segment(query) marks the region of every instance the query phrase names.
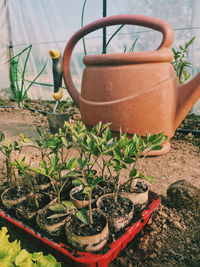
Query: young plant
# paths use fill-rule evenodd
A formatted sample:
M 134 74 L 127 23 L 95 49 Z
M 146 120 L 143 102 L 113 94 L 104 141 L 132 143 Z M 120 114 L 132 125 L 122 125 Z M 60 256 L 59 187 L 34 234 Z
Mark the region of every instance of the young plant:
M 136 183 L 137 185 L 137 179 L 143 179 L 151 181 L 154 181 L 154 177 L 150 176 L 146 176 L 137 170 L 137 163 L 139 159 L 140 158 L 144 159 L 149 152 L 154 150 L 158 150 L 162 149 L 162 143 L 166 141 L 167 137 L 167 136 L 162 133 L 156 134 L 150 134 L 146 133 L 146 135 L 143 139 L 140 135 L 133 135 L 132 139 L 129 140 L 129 141 L 122 150 L 120 155 L 120 157 L 122 153 L 122 158 L 125 164 L 129 164 L 129 178 L 127 182 L 123 184 L 122 184 L 120 189 L 126 185 L 127 184 L 129 184 L 129 191 L 133 193 Z
M 5 136 L 0 130 L 0 149 L 1 153 L 5 156 L 6 169 L 7 177 L 7 183 L 12 185 L 13 179 L 12 180 L 13 176 L 16 183 L 16 177 L 13 169 L 13 165 L 11 159 L 11 153 L 14 151 L 19 151 L 19 155 L 23 146 L 19 145 L 17 141 L 14 141 L 12 145 L 12 141 L 7 138 L 5 138 Z
M 32 45 L 30 45 L 24 49 L 19 53 L 13 57 L 7 62 L 11 62 L 11 82 L 14 95 L 18 103 L 19 108 L 23 108 L 24 104 L 24 100 L 27 99 L 27 93 L 28 91 L 34 83 L 43 72 L 47 64 L 47 60 L 46 62 L 41 70 L 37 76 L 31 81 L 30 81 L 28 86 L 27 87 L 25 82 L 26 80 L 25 75 L 26 73 L 27 65 L 30 55 L 32 47 Z M 22 67 L 20 67 L 19 62 L 22 55 L 26 54 L 25 59 L 25 60 Z
M 23 134 L 19 135 L 23 144 L 37 149 L 40 151 L 42 160 L 51 160 L 51 155 L 56 154 L 59 158 L 62 163 L 66 161 L 70 147 L 71 147 L 71 142 L 67 136 L 67 128 L 65 127 L 64 126 L 61 130 L 60 128 L 58 133 L 52 134 L 48 132 L 42 131 L 37 127 L 36 129 L 39 136 L 40 137 L 34 140 L 28 138 Z
M 90 224 L 93 224 L 92 211 L 92 193 L 94 188 L 102 181 L 102 177 L 97 177 L 95 167 L 98 165 L 100 168 L 99 160 L 102 152 L 100 148 L 102 144 L 100 136 L 110 124 L 110 123 L 103 125 L 101 122 L 94 126 L 91 131 L 88 131 L 84 124 L 77 122 L 71 124 L 67 122 L 65 124 L 68 128 L 70 134 L 71 134 L 74 144 L 78 148 L 80 156 L 78 159 L 78 164 L 80 176 L 82 177 L 82 180 L 75 180 L 72 182 L 76 185 L 83 185 L 84 189 L 83 189 L 82 193 L 88 195 L 89 207 L 89 220 Z M 85 216 L 86 212 L 84 210 L 79 212 L 81 218 L 85 218 Z M 85 223 L 87 220 L 85 219 Z
M 188 42 L 186 42 L 184 46 L 179 45 L 179 50 L 174 50 L 176 49 L 172 48 L 172 52 L 174 53 L 174 59 L 172 62 L 175 72 L 178 78 L 180 84 L 184 84 L 190 77 L 190 73 L 185 69 L 187 68 L 191 68 L 192 64 L 186 60 L 187 55 L 189 47 L 194 43 L 195 37 L 194 37 Z
M 143 138 L 139 135 L 134 135 L 130 140 L 125 133 L 120 132 L 119 138 L 114 140 L 114 144 L 109 151 L 105 150 L 103 155 L 107 157 L 102 160 L 108 171 L 110 177 L 110 181 L 113 183 L 114 191 L 114 202 L 117 203 L 117 199 L 118 193 L 126 184 L 129 184 L 130 192 L 132 192 L 137 182 L 136 179 L 141 178 L 152 181 L 154 177 L 142 175 L 144 174 L 138 172 L 136 168 L 136 164 L 139 158 L 143 155 L 144 158 L 151 150 L 158 150 L 162 148 L 161 144 L 165 141 L 167 137 L 162 133 L 153 135 L 147 133 L 145 138 Z M 129 169 L 129 177 L 128 181 L 123 184 L 120 183 L 120 177 L 122 169 L 127 170 Z M 105 131 L 109 132 L 108 129 Z M 109 155 L 109 159 L 107 156 Z
M 53 187 L 56 195 L 57 197 L 57 202 L 60 203 L 60 196 L 63 189 L 66 184 L 70 178 L 76 177 L 78 174 L 76 170 L 77 165 L 77 161 L 76 158 L 71 158 L 65 163 L 60 163 L 57 154 L 54 154 L 51 159 L 50 161 L 45 160 L 41 160 L 39 167 L 30 167 L 30 170 L 38 174 L 40 174 L 46 177 L 50 180 Z M 66 170 L 67 172 L 64 177 L 62 177 L 61 172 L 62 170 Z
M 32 173 L 31 170 L 30 164 L 26 164 L 25 161 L 25 156 L 22 160 L 18 159 L 15 159 L 15 166 L 18 171 L 18 174 L 21 176 L 23 176 L 23 184 L 28 186 L 33 193 L 35 205 L 38 209 L 39 207 L 39 205 L 37 197 L 38 190 L 37 185 L 35 178 Z

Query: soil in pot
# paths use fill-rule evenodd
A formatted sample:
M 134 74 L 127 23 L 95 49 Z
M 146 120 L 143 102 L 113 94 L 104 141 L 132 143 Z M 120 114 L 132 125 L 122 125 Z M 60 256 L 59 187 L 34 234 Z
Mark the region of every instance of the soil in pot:
M 114 195 L 112 194 L 108 194 L 101 196 L 97 201 L 97 208 L 101 210 L 104 215 L 107 216 L 109 225 L 111 232 L 117 232 L 124 228 L 127 224 L 128 225 L 131 220 L 133 216 L 134 211 L 134 207 L 133 203 L 130 199 L 119 194 L 118 195 L 117 203 L 114 202 Z
M 52 201 L 46 206 L 39 211 L 36 217 L 36 221 L 40 229 L 53 236 L 59 236 L 66 221 L 67 221 L 68 217 L 69 214 L 65 213 L 51 210 L 51 208 L 57 201 L 57 199 L 55 199 Z
M 149 189 L 147 185 L 141 182 L 137 182 L 136 186 L 135 187 L 133 192 L 130 192 L 130 186 L 127 184 L 125 185 L 120 193 L 128 198 L 132 201 L 134 205 L 138 205 L 145 206 L 148 202 L 148 193 Z
M 43 190 L 45 190 L 50 187 L 50 182 L 49 178 L 46 177 L 42 175 L 37 175 L 35 179 L 36 181 L 36 185 L 38 188 L 38 189 L 42 191 Z
M 97 251 L 103 248 L 107 242 L 109 236 L 108 223 L 106 216 L 105 216 L 100 212 L 96 209 L 94 209 L 93 212 L 93 224 L 85 224 L 80 220 L 78 219 L 76 215 L 71 216 L 71 217 L 70 221 L 66 223 L 65 230 L 68 242 L 74 248 L 80 251 Z
M 9 188 L 4 191 L 1 196 L 1 199 L 4 206 L 9 209 L 18 204 L 24 201 L 27 197 L 31 195 L 32 193 L 29 187 L 25 185 L 18 186 L 16 185 L 14 186 Z
M 89 205 L 88 196 L 87 194 L 83 193 L 83 189 L 84 189 L 83 185 L 80 185 L 80 186 L 73 188 L 70 193 L 70 198 L 75 204 L 78 209 L 84 208 L 88 206 Z M 98 186 L 92 190 L 92 203 L 94 203 L 98 198 L 104 194 L 104 190 L 100 187 Z
M 72 183 L 73 179 L 74 178 L 69 178 L 69 179 L 65 185 L 62 191 L 61 192 L 61 201 L 65 200 L 69 200 L 70 198 L 70 191 L 76 186 Z
M 26 221 L 32 220 L 36 215 L 38 211 L 39 210 L 43 208 L 45 206 L 50 202 L 50 197 L 47 195 L 41 194 L 37 194 L 37 202 L 38 200 L 39 207 L 36 207 L 35 200 L 34 202 L 34 197 L 33 195 L 25 200 L 25 201 L 18 205 L 17 204 L 16 211 L 16 215 L 20 218 Z

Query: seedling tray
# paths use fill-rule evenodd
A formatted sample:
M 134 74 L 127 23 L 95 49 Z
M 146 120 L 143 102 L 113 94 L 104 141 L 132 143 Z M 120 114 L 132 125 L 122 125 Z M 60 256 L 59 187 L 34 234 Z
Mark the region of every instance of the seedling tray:
M 107 246 L 105 252 L 99 252 L 97 255 L 96 253 L 80 252 L 73 249 L 67 245 L 61 242 L 57 243 L 47 238 L 41 233 L 37 233 L 29 227 L 23 223 L 18 221 L 5 213 L 1 208 L 0 211 L 0 216 L 22 233 L 33 239 L 49 251 L 56 256 L 61 260 L 66 262 L 66 266 L 81 267 L 105 267 L 116 258 L 120 251 L 122 251 L 126 246 L 134 237 L 138 233 L 140 232 L 143 227 L 147 222 L 153 210 L 159 205 L 160 201 L 160 197 L 153 192 L 149 192 L 149 198 L 147 207 L 142 211 L 142 214 L 139 220 L 126 228 L 125 233 L 121 236 L 115 241 L 106 245 Z

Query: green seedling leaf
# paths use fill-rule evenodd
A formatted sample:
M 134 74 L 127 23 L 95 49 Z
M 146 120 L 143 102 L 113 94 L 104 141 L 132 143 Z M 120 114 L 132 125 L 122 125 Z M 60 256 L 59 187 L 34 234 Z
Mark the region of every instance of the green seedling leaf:
M 117 171 L 121 170 L 121 165 L 119 160 L 115 159 L 113 159 L 114 164 L 114 168 L 116 172 Z
M 90 194 L 91 188 L 89 186 L 85 186 L 82 192 L 84 194 L 89 195 Z
M 103 131 L 102 136 L 107 142 L 111 139 L 111 132 L 110 128 L 107 128 Z
M 70 170 L 74 169 L 77 165 L 77 159 L 76 158 L 73 158 L 69 159 L 70 160 L 66 163 L 66 167 L 69 171 Z
M 137 174 L 137 170 L 134 168 L 130 171 L 129 176 L 131 177 L 135 177 Z
M 62 203 L 65 207 L 66 208 L 70 211 L 76 210 L 76 206 L 73 202 L 69 201 L 62 201 Z
M 124 159 L 124 163 L 129 164 L 133 163 L 134 161 L 135 163 L 135 159 L 134 158 L 126 157 Z
M 49 207 L 49 208 L 51 211 L 60 212 L 64 212 L 65 210 L 65 205 L 64 205 L 61 203 L 55 203 L 55 204 Z
M 83 209 L 79 210 L 76 214 L 77 218 L 83 222 L 83 223 L 87 225 L 90 224 L 89 217 L 87 213 L 87 210 L 86 209 Z
M 80 180 L 76 179 L 77 180 L 73 180 L 72 183 L 73 185 L 77 186 L 81 185 L 85 185 L 86 184 L 82 181 L 84 180 Z
M 88 163 L 88 159 L 86 158 L 79 158 L 78 161 L 78 163 L 80 170 L 83 170 L 87 164 Z
M 120 160 L 122 160 L 123 156 L 123 155 L 118 148 L 115 148 L 114 147 L 113 152 L 115 159 Z
M 3 140 L 5 137 L 4 133 L 0 131 L 0 142 L 3 141 Z
M 155 146 L 151 148 L 152 151 L 159 150 L 160 150 L 164 147 L 160 145 L 161 146 L 157 145 L 159 146 Z

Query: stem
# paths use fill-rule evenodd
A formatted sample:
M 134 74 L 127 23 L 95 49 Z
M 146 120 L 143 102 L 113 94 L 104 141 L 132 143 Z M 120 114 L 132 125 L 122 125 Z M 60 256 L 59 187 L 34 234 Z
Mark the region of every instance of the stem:
M 90 191 L 88 198 L 89 196 L 89 216 L 90 224 L 93 224 L 92 209 L 92 187 Z
M 36 207 L 39 208 L 39 204 L 38 201 L 37 196 L 34 191 L 34 199 Z
M 7 156 L 6 154 L 6 162 L 7 176 L 7 180 L 8 184 L 11 183 L 12 179 L 12 170 L 10 160 L 10 153 L 7 154 L 6 152 Z
M 81 17 L 81 27 L 83 27 L 83 23 L 84 15 L 85 7 L 87 0 L 85 0 L 83 5 Z M 84 51 L 84 55 L 87 55 L 86 47 L 85 42 L 85 40 L 83 36 L 82 40 Z
M 137 183 L 138 179 L 132 178 L 130 184 L 130 192 L 133 192 Z
M 62 191 L 58 190 L 57 195 L 57 201 L 59 205 L 60 203 L 60 196 L 61 192 Z
M 118 191 L 116 187 L 116 184 L 114 184 L 114 203 L 116 204 L 117 203 Z

